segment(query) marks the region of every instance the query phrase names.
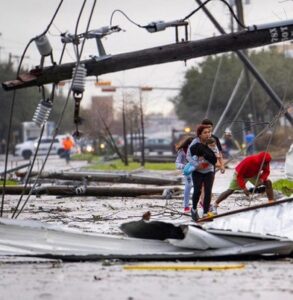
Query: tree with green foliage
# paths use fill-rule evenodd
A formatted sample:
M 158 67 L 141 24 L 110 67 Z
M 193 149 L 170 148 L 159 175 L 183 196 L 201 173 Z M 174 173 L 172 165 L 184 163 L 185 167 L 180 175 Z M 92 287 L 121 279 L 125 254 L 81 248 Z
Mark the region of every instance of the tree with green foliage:
M 229 98 L 244 66 L 234 53 L 230 53 L 216 56 L 209 56 L 202 62 L 188 70 L 185 75 L 185 80 L 179 95 L 171 100 L 174 103 L 176 111 L 180 119 L 184 120 L 189 124 L 198 124 L 206 115 L 208 104 L 216 73 L 221 58 L 222 62 L 217 79 L 216 80 L 213 99 L 210 112 L 208 116 L 216 124 L 225 108 Z M 251 51 L 249 55 L 250 59 L 262 75 L 280 97 L 287 103 L 292 102 L 293 96 L 293 87 L 290 83 L 293 73 L 293 58 L 285 56 L 283 53 L 279 53 L 277 47 L 270 47 L 269 49 L 260 51 Z M 256 112 L 256 122 L 269 122 L 278 113 L 279 109 L 264 91 L 257 82 L 253 88 L 252 97 Z M 229 126 L 237 113 L 248 90 L 247 85 L 244 80 L 240 86 L 233 104 L 229 110 L 223 123 L 222 130 Z M 248 121 L 248 114 L 252 113 L 252 108 L 248 100 L 236 121 Z M 251 83 L 253 79 L 251 75 L 250 78 Z

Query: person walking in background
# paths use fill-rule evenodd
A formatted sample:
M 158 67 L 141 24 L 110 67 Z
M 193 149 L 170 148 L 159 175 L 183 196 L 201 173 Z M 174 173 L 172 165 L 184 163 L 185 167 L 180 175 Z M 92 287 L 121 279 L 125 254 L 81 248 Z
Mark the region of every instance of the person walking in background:
M 188 161 L 187 160 L 186 156 L 187 150 L 193 139 L 194 138 L 190 136 L 184 138 L 175 146 L 177 153 L 176 162 L 175 160 L 176 167 L 177 169 L 182 170 L 183 170 Z M 188 176 L 184 176 L 184 181 L 185 185 L 184 190 L 184 199 L 183 203 L 184 207 L 184 212 L 186 213 L 190 212 L 189 202 L 191 189 L 192 187 L 192 180 L 191 175 L 186 175 Z
M 190 146 L 190 151 L 191 157 L 197 156 L 197 161 L 195 164 L 195 169 L 192 173 L 192 177 L 193 185 L 194 189 L 192 199 L 192 206 L 191 215 L 193 220 L 196 221 L 200 218 L 197 211 L 197 206 L 201 193 L 203 186 L 204 192 L 203 217 L 207 216 L 209 211 L 212 193 L 212 188 L 214 180 L 215 165 L 217 161 L 217 159 L 214 153 L 206 144 L 207 141 L 210 137 L 210 130 L 209 126 L 204 125 L 200 125 L 197 129 L 197 134 L 198 142 Z M 193 163 L 192 162 L 193 157 L 189 162 Z
M 252 131 L 248 130 L 245 136 L 246 150 L 246 155 L 252 155 L 254 152 L 255 151 L 254 146 L 255 135 L 254 134 Z
M 71 137 L 69 136 L 68 136 L 64 139 L 63 140 L 63 147 L 64 151 L 62 156 L 65 158 L 67 164 L 69 163 L 70 159 L 71 149 L 73 148 L 74 144 L 74 143 Z
M 227 128 L 224 133 L 223 140 L 224 138 L 223 156 L 226 158 L 231 158 L 231 154 L 230 152 L 233 147 L 235 142 L 234 142 L 231 130 L 228 128 Z
M 261 152 L 257 154 L 249 156 L 244 159 L 236 166 L 234 174 L 228 190 L 227 190 L 220 195 L 214 204 L 214 214 L 218 206 L 224 200 L 236 190 L 242 190 L 246 196 L 249 196 L 250 194 L 246 186 L 247 181 L 251 182 L 256 187 L 260 185 L 264 185 L 267 197 L 269 202 L 275 201 L 273 192 L 272 183 L 268 178 L 270 173 L 270 167 L 271 155 L 267 152 Z

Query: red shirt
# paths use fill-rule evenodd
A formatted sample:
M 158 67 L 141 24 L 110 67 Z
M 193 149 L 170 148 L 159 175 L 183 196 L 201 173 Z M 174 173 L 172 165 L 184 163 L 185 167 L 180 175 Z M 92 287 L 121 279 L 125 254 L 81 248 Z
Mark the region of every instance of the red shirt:
M 236 170 L 237 178 L 238 185 L 243 189 L 245 188 L 245 179 L 255 177 L 256 177 L 260 171 L 260 175 L 259 178 L 262 182 L 266 181 L 270 173 L 270 166 L 269 164 L 271 160 L 271 156 L 269 153 L 265 152 L 260 152 L 259 154 L 253 155 L 247 157 L 238 164 L 235 169 Z M 261 169 L 261 167 L 262 163 L 263 165 Z

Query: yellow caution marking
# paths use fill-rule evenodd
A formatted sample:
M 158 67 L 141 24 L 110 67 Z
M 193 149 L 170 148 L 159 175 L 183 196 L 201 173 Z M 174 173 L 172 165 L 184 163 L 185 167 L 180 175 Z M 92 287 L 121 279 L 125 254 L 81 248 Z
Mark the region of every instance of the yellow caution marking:
M 218 271 L 236 269 L 242 269 L 246 266 L 243 264 L 232 264 L 230 265 L 127 265 L 122 268 L 125 270 L 136 270 L 155 271 Z

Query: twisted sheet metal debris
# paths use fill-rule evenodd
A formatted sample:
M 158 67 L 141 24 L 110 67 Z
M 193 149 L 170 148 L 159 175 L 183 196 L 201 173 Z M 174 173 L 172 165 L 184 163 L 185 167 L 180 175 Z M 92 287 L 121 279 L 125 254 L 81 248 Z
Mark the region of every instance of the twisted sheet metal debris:
M 5 219 L 0 219 L 0 255 L 29 256 L 55 258 L 66 260 L 96 260 L 110 258 L 148 260 L 165 259 L 187 259 L 229 257 L 241 257 L 249 255 L 261 255 L 274 254 L 291 255 L 293 251 L 293 223 L 292 219 L 293 207 L 293 198 L 270 206 L 219 218 L 211 223 L 205 223 L 202 227 L 194 223 L 177 225 L 158 221 L 152 222 L 141 221 L 126 223 L 122 226 L 123 231 L 135 238 L 127 237 L 84 233 L 42 223 L 35 221 L 24 221 Z M 154 228 L 158 231 L 162 228 L 165 240 L 161 240 L 157 232 L 152 239 Z M 178 235 L 178 231 L 182 231 L 183 235 Z M 140 229 L 134 231 L 135 225 Z M 143 237 L 147 234 L 147 239 Z

